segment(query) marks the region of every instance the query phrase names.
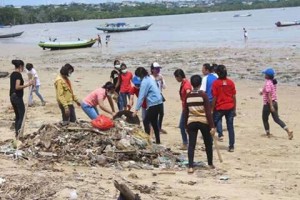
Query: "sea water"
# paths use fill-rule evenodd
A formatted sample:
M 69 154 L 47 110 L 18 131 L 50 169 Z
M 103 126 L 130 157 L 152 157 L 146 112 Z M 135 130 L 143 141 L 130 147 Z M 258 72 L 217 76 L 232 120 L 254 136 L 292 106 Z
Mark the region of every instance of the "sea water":
M 274 22 L 281 21 L 289 21 L 300 20 L 300 7 L 288 8 L 268 9 L 239 11 L 217 12 L 177 15 L 127 18 L 117 19 L 87 20 L 72 22 L 19 25 L 11 28 L 0 29 L 0 34 L 12 32 L 24 31 L 23 35 L 19 37 L 6 39 L 0 39 L 0 46 L 11 46 L 24 45 L 29 48 L 40 48 L 36 45 L 41 41 L 49 41 L 49 38 L 53 39 L 57 37 L 57 41 L 73 41 L 96 38 L 99 33 L 101 35 L 103 48 L 105 48 L 105 35 L 110 34 L 110 40 L 108 44 L 110 51 L 117 53 L 124 52 L 147 50 L 177 49 L 188 48 L 217 47 L 243 47 L 245 44 L 243 33 L 243 27 L 248 31 L 248 38 L 247 45 L 251 47 L 300 47 L 300 26 L 284 27 L 276 27 Z M 104 33 L 96 29 L 97 26 L 107 22 L 125 22 L 131 24 L 143 24 L 154 23 L 147 31 L 140 31 L 117 33 Z M 251 13 L 252 17 L 232 17 L 236 14 L 246 14 Z M 4 49 L 0 48 L 1 54 L 5 53 Z M 91 48 L 97 48 L 96 44 Z

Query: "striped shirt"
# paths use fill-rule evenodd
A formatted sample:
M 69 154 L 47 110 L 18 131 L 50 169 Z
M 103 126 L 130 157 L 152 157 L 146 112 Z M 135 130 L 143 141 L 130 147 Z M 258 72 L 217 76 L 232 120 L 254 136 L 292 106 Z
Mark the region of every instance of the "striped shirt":
M 277 101 L 277 89 L 276 85 L 274 85 L 272 80 L 267 80 L 266 79 L 265 84 L 263 88 L 262 95 L 263 93 L 263 101 L 264 105 L 268 104 L 269 102 L 270 104 L 268 95 L 271 94 L 272 100 L 273 101 Z
M 214 128 L 214 125 L 211 112 L 211 109 L 208 97 L 203 91 L 197 91 L 193 90 L 192 92 L 188 94 L 186 100 L 185 117 L 185 122 L 186 126 L 191 123 L 194 122 L 199 122 L 204 124 L 208 124 L 210 128 Z

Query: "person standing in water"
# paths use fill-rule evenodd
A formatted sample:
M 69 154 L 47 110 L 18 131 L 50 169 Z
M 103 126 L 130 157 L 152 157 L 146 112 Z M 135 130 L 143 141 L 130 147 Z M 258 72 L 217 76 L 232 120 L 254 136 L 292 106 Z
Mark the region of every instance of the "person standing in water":
M 293 131 L 289 130 L 289 129 L 285 123 L 279 118 L 278 110 L 277 93 L 277 81 L 274 77 L 275 73 L 274 69 L 270 68 L 267 69 L 262 72 L 265 76 L 265 83 L 263 89 L 262 88 L 261 94 L 263 97 L 263 106 L 262 117 L 265 130 L 266 133 L 269 138 L 271 134 L 270 132 L 270 128 L 268 120 L 270 113 L 272 116 L 274 121 L 286 131 L 290 140 L 293 138 Z
M 244 36 L 244 40 L 247 41 L 248 37 L 248 33 L 246 29 L 244 28 L 243 27 Z
M 12 60 L 12 63 L 15 67 L 15 69 L 12 73 L 10 77 L 10 92 L 9 90 L 10 99 L 13 109 L 15 113 L 15 134 L 16 138 L 17 138 L 21 128 L 25 112 L 25 107 L 23 99 L 24 92 L 24 88 L 29 87 L 34 83 L 31 79 L 27 84 L 24 84 L 24 81 L 21 73 L 24 71 L 24 62 L 21 60 Z
M 100 34 L 97 35 L 98 47 L 101 45 L 102 48 L 102 46 Z

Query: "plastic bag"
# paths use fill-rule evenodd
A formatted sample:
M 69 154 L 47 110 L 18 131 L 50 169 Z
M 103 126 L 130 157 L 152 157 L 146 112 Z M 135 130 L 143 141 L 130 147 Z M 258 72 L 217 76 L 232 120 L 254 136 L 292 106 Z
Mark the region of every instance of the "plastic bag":
M 92 120 L 91 123 L 94 128 L 97 128 L 101 130 L 107 130 L 113 127 L 114 127 L 114 123 L 112 119 L 104 115 L 99 115 L 96 119 Z

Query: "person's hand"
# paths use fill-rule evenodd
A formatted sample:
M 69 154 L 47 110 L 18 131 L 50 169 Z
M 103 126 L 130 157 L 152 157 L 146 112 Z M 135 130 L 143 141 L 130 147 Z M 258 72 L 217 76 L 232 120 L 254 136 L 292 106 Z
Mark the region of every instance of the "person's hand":
M 134 111 L 132 115 L 132 117 L 136 117 L 137 116 L 137 112 L 139 111 Z
M 27 83 L 28 87 L 33 85 L 34 81 L 33 80 L 29 80 L 28 85 Z
M 131 106 L 129 105 L 127 105 L 126 108 L 126 110 L 130 111 L 131 110 Z
M 274 113 L 275 111 L 275 109 L 273 105 L 270 107 L 271 112 Z
M 117 114 L 114 112 L 111 113 L 112 117 L 113 117 Z
M 237 115 L 236 110 L 233 111 L 233 116 L 236 117 Z
M 78 101 L 76 102 L 77 106 L 81 107 L 81 103 Z
M 210 132 L 211 136 L 215 137 L 214 136 L 216 131 L 215 128 L 211 128 Z
M 262 95 L 263 93 L 263 89 L 259 89 L 259 95 Z

